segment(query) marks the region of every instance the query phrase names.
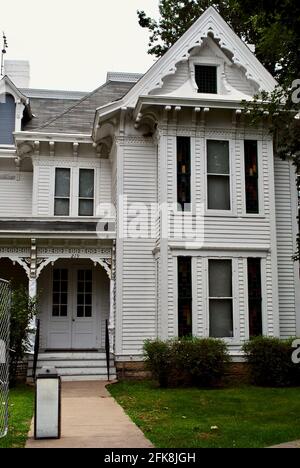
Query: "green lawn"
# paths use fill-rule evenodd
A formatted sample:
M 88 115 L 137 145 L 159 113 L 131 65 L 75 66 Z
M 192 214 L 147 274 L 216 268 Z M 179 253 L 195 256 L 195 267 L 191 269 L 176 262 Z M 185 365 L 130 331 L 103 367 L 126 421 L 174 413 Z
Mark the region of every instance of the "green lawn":
M 9 411 L 10 415 L 9 424 L 9 432 L 7 436 L 0 440 L 0 448 L 23 448 L 25 445 L 30 424 L 33 413 L 34 397 L 34 389 L 27 386 L 18 386 L 18 387 L 10 391 L 10 396 Z
M 217 390 L 187 389 L 159 389 L 153 382 L 123 382 L 109 387 L 109 391 L 124 408 L 127 413 L 157 448 L 258 448 L 300 439 L 300 388 L 280 389 L 270 389 L 251 387 L 226 388 Z M 219 428 L 214 430 L 213 426 Z

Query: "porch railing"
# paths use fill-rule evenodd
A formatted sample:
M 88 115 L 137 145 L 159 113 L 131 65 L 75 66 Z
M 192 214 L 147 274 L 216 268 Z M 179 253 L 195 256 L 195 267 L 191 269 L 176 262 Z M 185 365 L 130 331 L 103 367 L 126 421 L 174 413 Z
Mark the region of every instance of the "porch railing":
M 107 372 L 107 378 L 109 382 L 110 380 L 110 342 L 109 333 L 108 320 L 106 320 L 106 324 L 105 343 L 106 358 Z
M 32 378 L 35 380 L 36 376 L 37 367 L 39 350 L 40 344 L 40 321 L 38 318 L 37 321 L 36 326 L 37 324 L 35 339 L 34 351 L 33 364 Z

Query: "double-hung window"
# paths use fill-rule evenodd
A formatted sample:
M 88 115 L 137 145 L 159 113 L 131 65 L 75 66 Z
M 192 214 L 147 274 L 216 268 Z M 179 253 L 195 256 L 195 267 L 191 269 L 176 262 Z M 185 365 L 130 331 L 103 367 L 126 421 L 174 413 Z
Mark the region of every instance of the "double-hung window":
M 246 198 L 246 214 L 259 214 L 259 188 L 258 153 L 258 142 L 254 140 L 245 140 L 244 144 L 245 156 L 245 176 Z
M 178 257 L 178 336 L 181 337 L 188 336 L 192 335 L 192 257 Z
M 219 210 L 223 211 L 227 210 L 231 210 L 231 202 L 230 169 L 230 160 L 229 141 L 225 141 L 207 140 L 207 180 L 208 210 Z
M 232 273 L 232 260 L 209 260 L 209 313 L 210 337 L 219 338 L 231 338 L 234 336 L 233 315 L 233 296 Z
M 177 137 L 177 202 L 180 206 L 182 210 L 189 211 L 191 202 L 191 137 Z
M 55 190 L 54 213 L 55 216 L 70 216 L 70 188 L 71 174 L 71 170 L 67 168 L 56 168 L 55 175 Z
M 59 168 L 55 168 L 55 185 L 54 208 L 54 216 L 72 216 L 89 217 L 94 216 L 95 194 L 95 169 Z M 77 199 L 78 203 L 75 202 Z
M 79 169 L 79 203 L 78 216 L 94 216 L 94 178 L 95 178 L 93 169 Z

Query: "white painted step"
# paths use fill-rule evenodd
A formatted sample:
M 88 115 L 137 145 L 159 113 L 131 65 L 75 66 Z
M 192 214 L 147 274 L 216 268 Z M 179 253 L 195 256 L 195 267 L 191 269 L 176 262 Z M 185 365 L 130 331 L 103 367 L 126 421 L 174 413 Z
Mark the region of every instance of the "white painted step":
M 84 367 L 88 368 L 93 367 L 107 367 L 106 360 L 105 361 L 101 360 L 92 360 L 94 361 L 89 360 L 85 361 L 79 360 L 62 360 L 64 361 L 58 360 L 38 360 L 37 368 L 46 367 L 72 367 L 77 368 Z M 32 369 L 33 367 L 33 362 L 30 362 L 28 366 L 28 367 Z M 110 360 L 110 367 L 114 367 L 114 362 Z

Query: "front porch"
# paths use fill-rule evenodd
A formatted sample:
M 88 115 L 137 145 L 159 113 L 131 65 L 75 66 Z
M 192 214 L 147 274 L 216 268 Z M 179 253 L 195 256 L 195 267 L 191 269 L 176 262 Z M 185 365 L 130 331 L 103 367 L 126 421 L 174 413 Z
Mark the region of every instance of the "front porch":
M 63 380 L 107 380 L 106 346 L 109 345 L 110 353 L 110 375 L 113 380 L 116 375 L 113 358 L 114 352 L 114 282 L 112 276 L 112 254 L 113 248 L 95 246 L 84 247 L 66 246 L 68 247 L 37 245 L 33 242 L 34 248 L 18 247 L 7 247 L 7 252 L 2 248 L 2 259 L 0 255 L 0 275 L 10 280 L 16 289 L 21 285 L 28 287 L 30 297 L 37 297 L 37 315 L 39 330 L 37 372 L 43 367 L 56 367 Z M 34 345 L 29 353 L 28 378 L 32 378 L 34 363 Z M 32 323 L 34 329 L 37 323 Z

